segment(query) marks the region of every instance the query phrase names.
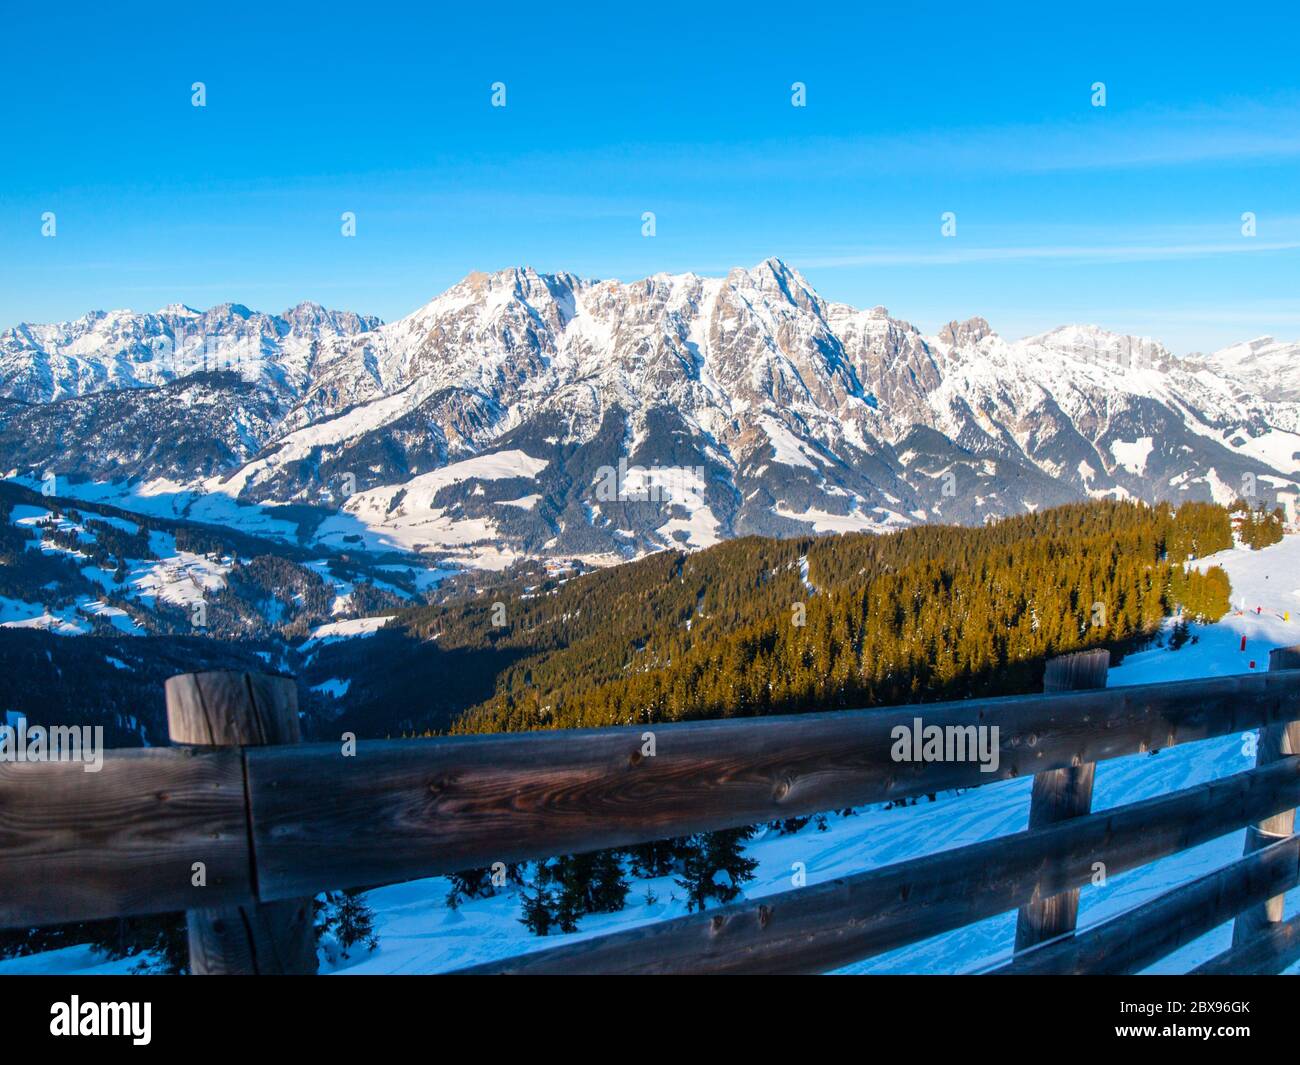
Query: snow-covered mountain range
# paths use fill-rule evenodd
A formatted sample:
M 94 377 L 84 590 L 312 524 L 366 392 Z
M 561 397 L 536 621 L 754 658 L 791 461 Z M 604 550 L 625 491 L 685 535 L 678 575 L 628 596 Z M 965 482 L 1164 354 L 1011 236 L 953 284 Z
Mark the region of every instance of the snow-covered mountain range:
M 227 304 L 202 313 L 176 305 L 154 314 L 96 313 L 60 325 L 21 325 L 0 333 L 0 473 L 35 484 L 53 473 L 58 492 L 335 546 L 417 549 L 460 564 L 496 566 L 526 554 L 624 557 L 670 545 L 703 546 L 729 536 L 881 528 L 934 520 L 970 522 L 1088 497 L 1285 501 L 1300 479 L 1300 345 L 1260 338 L 1205 356 L 1176 357 L 1155 341 L 1077 325 L 1010 342 L 977 317 L 927 335 L 880 307 L 864 310 L 823 300 L 795 269 L 771 259 L 720 278 L 662 274 L 627 284 L 517 268 L 470 276 L 413 313 L 391 324 L 306 303 L 274 317 Z

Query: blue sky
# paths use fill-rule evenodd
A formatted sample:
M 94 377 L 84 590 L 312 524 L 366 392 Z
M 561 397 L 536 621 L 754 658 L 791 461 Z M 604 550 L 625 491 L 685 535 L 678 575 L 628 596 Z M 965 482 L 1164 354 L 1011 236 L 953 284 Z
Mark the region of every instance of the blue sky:
M 237 302 L 272 312 L 306 299 L 396 319 L 472 271 L 519 264 L 627 280 L 660 271 L 715 273 L 777 254 L 802 271 L 824 296 L 862 306 L 883 305 L 927 330 L 979 312 L 1008 337 L 1079 321 L 1159 337 L 1181 352 L 1260 335 L 1300 337 L 1300 11 L 1239 5 L 1072 5 L 1048 16 L 1043 5 L 843 5 L 515 5 L 219 5 L 7 5 L 0 14 L 8 47 L 0 72 L 0 325 L 73 318 L 90 309 Z M 807 84 L 807 107 L 791 107 L 792 82 Z M 340 235 L 342 212 L 356 212 L 357 237 Z M 191 107 L 192 82 L 206 83 L 207 107 Z M 507 107 L 491 107 L 491 84 L 505 82 Z M 41 215 L 55 212 L 57 237 L 41 236 Z M 941 214 L 956 213 L 956 237 L 941 236 Z M 1107 107 L 1090 105 L 1095 81 L 1106 83 Z M 642 237 L 642 212 L 656 213 L 656 236 Z M 1242 213 L 1256 214 L 1256 236 L 1242 236 Z

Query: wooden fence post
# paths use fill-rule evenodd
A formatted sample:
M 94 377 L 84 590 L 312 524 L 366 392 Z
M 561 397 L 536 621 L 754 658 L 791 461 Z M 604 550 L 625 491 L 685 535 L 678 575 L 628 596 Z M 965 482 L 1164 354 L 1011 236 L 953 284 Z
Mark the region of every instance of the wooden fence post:
M 1232 946 L 1242 946 L 1269 932 L 1283 919 L 1285 895 L 1278 895 L 1241 913 L 1234 922 Z M 1268 765 L 1286 756 L 1300 753 L 1300 720 L 1260 728 L 1256 755 L 1256 767 Z M 1294 830 L 1296 810 L 1292 809 L 1275 815 L 1247 828 L 1243 854 L 1248 855 L 1257 850 L 1290 836 Z M 1269 671 L 1300 668 L 1300 646 L 1273 649 L 1270 654 Z
M 1096 762 L 1036 774 L 1033 783 L 1028 828 L 1035 829 L 1090 813 Z M 1080 889 L 1076 887 L 1056 895 L 1028 903 L 1018 911 L 1014 950 L 1018 952 L 1075 929 Z M 1105 688 L 1111 655 L 1107 649 L 1085 651 L 1053 658 L 1047 662 L 1043 690 L 1049 693 Z
M 301 742 L 296 683 L 293 677 L 223 671 L 184 674 L 171 677 L 164 683 L 170 740 L 174 743 L 215 747 L 272 745 Z M 187 917 L 191 973 L 197 974 L 314 974 L 317 968 L 312 897 L 243 906 L 188 910 Z M 248 816 L 250 863 L 256 887 L 256 867 L 250 810 Z

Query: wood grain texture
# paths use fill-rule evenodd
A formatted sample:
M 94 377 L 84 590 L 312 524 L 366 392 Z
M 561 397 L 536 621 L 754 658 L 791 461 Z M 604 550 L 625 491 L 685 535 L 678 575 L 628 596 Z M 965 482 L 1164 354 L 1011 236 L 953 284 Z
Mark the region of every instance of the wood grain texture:
M 311 897 L 260 904 L 188 911 L 187 918 L 191 973 L 206 975 L 225 974 L 300 975 L 315 974 L 317 966 L 316 961 L 313 905 Z
M 174 742 L 217 747 L 252 747 L 271 744 L 295 744 L 301 739 L 295 679 L 286 676 L 235 672 L 205 672 L 172 676 L 165 684 L 170 736 Z M 227 906 L 204 905 L 187 911 L 191 973 L 199 975 L 232 974 L 315 974 L 317 965 L 311 896 L 275 902 Z M 245 843 L 252 853 L 252 838 L 245 804 Z M 255 890 L 257 885 L 256 859 L 251 858 Z M 241 769 L 247 774 L 241 751 Z
M 801 973 L 826 971 L 1003 913 L 1034 898 L 1054 895 L 1091 877 L 1095 862 L 1102 861 L 1113 875 L 1224 835 L 1267 810 L 1281 809 L 1300 795 L 1300 758 L 1292 758 L 1263 770 L 1254 770 L 1123 807 L 877 869 L 696 914 L 472 967 L 460 972 L 534 974 Z
M 1275 923 L 1248 942 L 1236 945 L 1190 971 L 1190 975 L 1276 975 L 1300 959 L 1300 914 L 1288 920 Z
M 164 686 L 170 739 L 175 744 L 228 747 L 299 743 L 302 737 L 297 704 L 296 681 L 287 675 L 211 671 L 177 675 L 167 679 Z
M 1096 763 L 1086 763 L 1036 774 L 1032 788 L 1029 821 L 1029 828 L 1038 828 L 1090 813 Z M 1014 948 L 1019 951 L 1072 930 L 1077 922 L 1079 888 L 1072 888 L 1058 895 L 1035 901 L 1021 908 L 1018 914 Z M 1053 658 L 1045 666 L 1044 693 L 1102 689 L 1106 686 L 1110 660 L 1109 650 L 1099 649 Z
M 476 866 L 585 851 L 901 798 L 1094 762 L 1288 720 L 1300 711 L 1300 672 L 1292 671 L 1113 689 L 833 713 L 593 730 L 569 730 L 438 739 L 361 742 L 350 758 L 335 743 L 246 750 L 260 897 L 286 898 L 329 887 L 360 886 L 430 876 Z M 891 757 L 894 727 L 910 727 L 916 717 L 926 725 L 996 725 L 1001 729 L 998 771 L 986 774 L 973 762 L 898 762 Z M 642 733 L 654 731 L 657 755 L 642 757 Z
M 1233 929 L 1233 945 L 1243 945 L 1265 933 L 1284 917 L 1285 895 L 1278 895 L 1244 911 L 1236 918 Z M 1256 757 L 1257 766 L 1268 765 L 1283 757 L 1300 753 L 1300 720 L 1283 723 L 1275 723 L 1260 729 Z M 1295 824 L 1295 809 L 1283 811 L 1248 828 L 1242 854 L 1246 855 L 1292 835 Z M 1274 649 L 1270 654 L 1269 672 L 1300 668 L 1300 647 Z
M 200 754 L 188 750 L 148 749 L 107 752 L 101 771 L 89 773 L 78 763 L 0 763 L 0 926 L 34 925 L 185 909 L 198 901 L 231 903 L 252 900 L 243 768 L 238 752 Z M 207 887 L 190 885 L 195 861 L 206 865 Z
M 1300 883 L 1300 837 L 1292 837 L 1247 855 L 1233 863 L 1161 895 L 1151 901 L 1071 936 L 1036 946 L 993 972 L 997 975 L 1045 975 L 1068 974 L 1121 975 L 1134 974 L 1234 917 L 1244 909 Z

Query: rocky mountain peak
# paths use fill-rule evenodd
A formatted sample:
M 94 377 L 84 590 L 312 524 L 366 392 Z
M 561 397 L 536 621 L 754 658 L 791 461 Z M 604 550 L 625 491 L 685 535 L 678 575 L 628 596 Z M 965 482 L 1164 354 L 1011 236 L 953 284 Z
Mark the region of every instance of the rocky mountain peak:
M 178 303 L 169 304 L 155 313 L 159 316 L 166 316 L 182 318 L 192 318 L 200 316 L 202 312 L 183 303 Z
M 987 320 L 979 316 L 973 316 L 963 321 L 951 321 L 940 330 L 939 338 L 954 348 L 971 346 L 994 333 Z

